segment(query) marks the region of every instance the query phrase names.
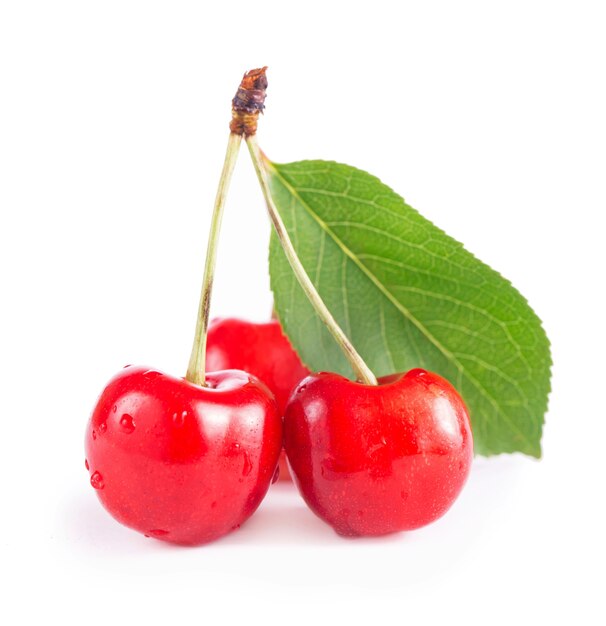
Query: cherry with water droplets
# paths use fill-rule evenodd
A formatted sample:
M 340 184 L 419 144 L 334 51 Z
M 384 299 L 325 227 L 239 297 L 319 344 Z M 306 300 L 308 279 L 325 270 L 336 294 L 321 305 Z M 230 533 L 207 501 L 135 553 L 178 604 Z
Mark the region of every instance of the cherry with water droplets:
M 282 444 L 282 423 L 273 398 L 265 386 L 253 376 L 235 370 L 208 373 L 204 387 L 167 375 L 147 376 L 148 368 L 132 366 L 119 372 L 109 383 L 101 394 L 88 425 L 85 445 L 88 464 L 95 470 L 89 479 L 104 507 L 120 522 L 142 533 L 162 540 L 185 545 L 201 544 L 216 539 L 247 520 L 259 505 L 271 483 Z M 102 437 L 93 437 L 103 423 L 107 426 Z
M 435 374 L 418 369 L 380 379 L 378 386 L 355 383 L 337 374 L 323 373 L 307 377 L 291 397 L 284 417 L 284 444 L 295 483 L 310 508 L 340 534 L 348 536 L 372 536 L 421 527 L 437 519 L 449 509 L 459 494 L 468 476 L 473 456 L 473 442 L 467 410 L 458 393 L 446 380 Z
M 194 545 L 214 540 L 245 522 L 259 505 L 270 485 L 282 446 L 282 416 L 269 389 L 253 375 L 234 369 L 209 372 L 205 362 L 208 321 L 219 234 L 227 192 L 243 135 L 252 132 L 254 115 L 241 109 L 243 103 L 255 102 L 256 116 L 263 108 L 265 81 L 263 68 L 246 73 L 234 100 L 231 130 L 212 215 L 192 350 L 185 379 L 175 378 L 152 368 L 129 366 L 119 372 L 107 385 L 98 400 L 88 424 L 85 441 L 86 457 L 94 471 L 90 480 L 104 506 L 118 521 L 148 536 L 179 544 Z M 241 448 L 234 453 L 235 442 Z

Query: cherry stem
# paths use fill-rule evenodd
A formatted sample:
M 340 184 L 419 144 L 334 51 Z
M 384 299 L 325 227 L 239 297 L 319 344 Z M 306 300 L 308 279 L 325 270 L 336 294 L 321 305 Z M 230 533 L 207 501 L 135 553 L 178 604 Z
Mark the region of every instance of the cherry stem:
M 377 385 L 377 379 L 356 350 L 328 309 L 309 277 L 300 260 L 288 234 L 287 230 L 274 204 L 267 177 L 267 169 L 268 161 L 261 151 L 255 135 L 245 137 L 264 196 L 269 216 L 284 252 L 298 281 L 317 314 L 325 325 L 343 352 L 351 366 L 358 380 L 368 385 Z
M 193 346 L 185 380 L 200 386 L 205 386 L 205 374 L 207 333 L 209 314 L 216 260 L 217 247 L 226 197 L 241 144 L 242 136 L 231 132 L 229 138 L 223 168 L 218 186 L 210 228 L 202 286 Z

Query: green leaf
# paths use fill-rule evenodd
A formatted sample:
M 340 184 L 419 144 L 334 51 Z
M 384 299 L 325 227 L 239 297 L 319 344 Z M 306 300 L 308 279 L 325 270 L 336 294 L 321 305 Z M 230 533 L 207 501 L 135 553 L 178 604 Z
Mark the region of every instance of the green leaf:
M 287 164 L 270 164 L 268 174 L 272 196 L 305 268 L 324 301 L 376 376 L 421 367 L 441 374 L 459 390 L 470 410 L 476 453 L 486 455 L 517 451 L 540 458 L 540 443 L 550 384 L 550 345 L 537 315 L 511 284 L 405 203 L 397 194 L 370 174 L 346 165 L 323 161 L 305 161 Z M 298 284 L 274 234 L 270 246 L 270 275 L 277 313 L 286 332 L 305 363 L 312 369 L 333 371 L 352 377 L 350 366 L 312 308 Z

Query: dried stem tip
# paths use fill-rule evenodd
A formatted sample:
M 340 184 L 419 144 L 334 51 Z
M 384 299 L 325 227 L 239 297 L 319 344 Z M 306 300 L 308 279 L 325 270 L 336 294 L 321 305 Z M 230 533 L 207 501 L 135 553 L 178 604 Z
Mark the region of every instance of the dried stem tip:
M 251 70 L 245 73 L 237 92 L 232 101 L 232 119 L 230 125 L 231 132 L 238 135 L 251 136 L 256 133 L 259 113 L 263 112 L 267 86 L 266 67 Z

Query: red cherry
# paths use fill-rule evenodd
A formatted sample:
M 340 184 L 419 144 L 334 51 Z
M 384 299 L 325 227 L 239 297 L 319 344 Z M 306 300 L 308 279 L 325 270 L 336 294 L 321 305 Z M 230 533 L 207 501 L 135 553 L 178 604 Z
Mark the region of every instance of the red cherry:
M 291 390 L 311 372 L 303 365 L 276 319 L 266 323 L 256 323 L 233 318 L 214 319 L 208 328 L 207 341 L 206 366 L 209 371 L 236 369 L 248 372 L 262 380 L 274 394 L 281 415 L 283 415 Z M 289 475 L 284 453 L 281 453 L 279 475 L 281 480 L 288 479 Z
M 282 422 L 274 401 L 266 387 L 254 377 L 239 371 L 224 371 L 207 374 L 205 388 L 148 368 L 130 366 L 118 373 L 102 392 L 87 427 L 85 445 L 90 481 L 105 508 L 120 522 L 144 534 L 177 544 L 194 545 L 211 541 L 238 527 L 257 509 L 268 489 L 275 470 L 281 446 Z
M 314 374 L 300 382 L 287 407 L 284 423 L 284 444 L 295 483 L 310 508 L 340 534 L 348 536 L 372 536 L 421 527 L 437 519 L 450 508 L 466 481 L 473 457 L 473 443 L 467 410 L 456 390 L 444 379 L 435 374 L 417 369 L 381 379 L 378 386 L 359 384 L 333 373 Z
M 219 318 L 211 321 L 207 336 L 207 355 L 206 366 L 209 371 L 228 369 L 237 369 L 249 372 L 263 381 L 274 394 L 280 412 L 284 411 L 291 392 L 297 383 L 311 373 L 301 362 L 277 320 L 273 320 L 265 323 L 258 323 L 232 318 Z

